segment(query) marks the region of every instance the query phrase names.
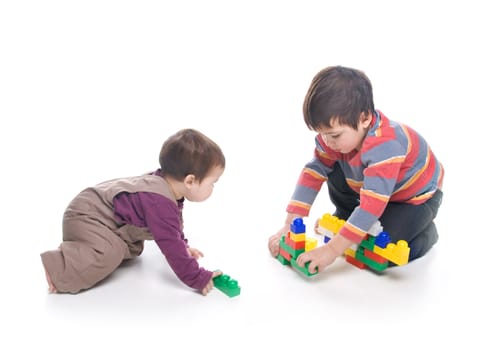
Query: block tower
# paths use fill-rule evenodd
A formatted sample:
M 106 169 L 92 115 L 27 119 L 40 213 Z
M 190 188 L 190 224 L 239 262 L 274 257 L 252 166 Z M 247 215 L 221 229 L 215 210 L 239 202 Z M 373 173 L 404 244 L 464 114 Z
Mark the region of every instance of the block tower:
M 410 250 L 407 241 L 401 240 L 396 243 L 390 243 L 390 238 L 388 233 L 383 231 L 380 223 L 376 223 L 369 231 L 362 242 L 358 245 L 355 245 L 345 251 L 345 258 L 347 262 L 362 269 L 367 267 L 378 272 L 382 272 L 389 266 L 389 262 L 399 265 L 407 264 Z M 324 242 L 327 243 L 339 232 L 345 221 L 327 213 L 319 219 L 316 231 L 318 233 L 324 235 Z
M 308 263 L 306 263 L 304 267 L 300 267 L 296 262 L 297 257 L 301 254 L 315 248 L 317 245 L 317 239 L 306 237 L 306 227 L 302 218 L 295 218 L 290 225 L 290 230 L 281 238 L 279 252 L 277 259 L 284 265 L 290 265 L 298 271 L 307 276 L 311 276 L 317 273 L 310 273 L 308 270 Z

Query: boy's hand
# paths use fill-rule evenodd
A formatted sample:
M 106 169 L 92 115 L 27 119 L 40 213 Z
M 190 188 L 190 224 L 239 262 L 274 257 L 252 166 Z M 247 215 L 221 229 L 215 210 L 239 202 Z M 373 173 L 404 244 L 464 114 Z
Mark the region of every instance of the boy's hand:
M 188 247 L 190 248 L 187 248 L 189 255 L 195 258 L 196 260 L 204 256 L 202 252 L 197 249 Z
M 287 224 L 276 233 L 269 238 L 268 247 L 270 252 L 273 257 L 276 257 L 279 253 L 279 242 L 282 236 L 288 232 L 290 228 L 290 224 Z
M 214 271 L 212 276 L 210 280 L 207 285 L 203 288 L 201 292 L 204 296 L 208 294 L 213 288 L 214 287 L 213 278 L 214 278 L 222 274 L 222 272 L 220 271 Z
M 339 255 L 329 244 L 324 245 L 304 253 L 299 256 L 296 261 L 300 267 L 304 267 L 306 263 L 310 261 L 310 263 L 308 266 L 308 270 L 310 273 L 321 272 L 325 268 L 334 262 Z
M 282 236 L 289 232 L 292 221 L 296 218 L 301 216 L 297 214 L 291 213 L 287 213 L 287 215 L 285 221 L 285 225 L 274 235 L 269 238 L 268 249 L 269 247 L 270 252 L 273 257 L 277 257 L 279 253 L 279 242 Z

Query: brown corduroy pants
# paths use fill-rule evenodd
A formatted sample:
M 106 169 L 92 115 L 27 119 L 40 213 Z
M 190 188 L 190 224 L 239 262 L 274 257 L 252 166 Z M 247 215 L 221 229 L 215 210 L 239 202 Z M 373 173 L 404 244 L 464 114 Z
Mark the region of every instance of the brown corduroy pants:
M 65 216 L 63 222 L 63 241 L 57 250 L 46 251 L 40 255 L 46 271 L 49 275 L 58 292 L 75 293 L 91 287 L 111 274 L 126 258 L 130 258 L 129 247 L 118 235 L 105 225 L 88 215 L 80 214 L 81 215 Z

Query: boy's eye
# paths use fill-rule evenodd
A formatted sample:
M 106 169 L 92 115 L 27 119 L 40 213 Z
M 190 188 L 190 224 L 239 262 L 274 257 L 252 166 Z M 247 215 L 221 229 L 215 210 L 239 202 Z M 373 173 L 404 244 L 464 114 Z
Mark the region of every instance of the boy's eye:
M 337 135 L 333 134 L 325 134 L 326 139 L 327 138 L 331 138 L 334 139 L 339 137 L 341 134 L 335 134 Z

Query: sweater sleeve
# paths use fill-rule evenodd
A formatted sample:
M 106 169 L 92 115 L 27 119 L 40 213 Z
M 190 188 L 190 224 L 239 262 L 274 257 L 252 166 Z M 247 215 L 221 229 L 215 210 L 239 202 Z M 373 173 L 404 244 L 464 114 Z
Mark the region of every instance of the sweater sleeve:
M 119 196 L 119 203 L 114 203 L 120 220 L 125 216 L 126 222 L 140 226 L 147 226 L 160 250 L 161 250 L 170 266 L 176 275 L 183 283 L 192 288 L 200 290 L 203 289 L 212 277 L 212 272 L 200 267 L 196 259 L 189 255 L 187 248 L 188 246 L 182 230 L 181 209 L 181 205 L 179 206 L 171 200 L 158 194 L 146 192 L 139 192 L 137 193 L 125 193 L 125 196 Z M 133 211 L 133 215 L 128 213 Z M 127 207 L 126 211 L 122 208 Z M 123 215 L 124 211 L 128 214 Z
M 297 214 L 301 216 L 308 216 L 312 205 L 314 202 L 322 186 L 322 184 L 326 182 L 334 164 L 339 156 L 335 153 L 332 154 L 325 151 L 321 144 L 322 141 L 316 136 L 316 146 L 313 159 L 305 165 L 299 177 L 293 194 L 287 208 L 287 212 Z
M 364 182 L 360 190 L 360 205 L 356 208 L 340 230 L 340 234 L 350 240 L 358 244 L 361 242 L 371 227 L 379 218 L 383 213 L 393 192 L 406 152 L 400 144 L 393 140 L 381 140 L 375 143 L 373 138 L 368 138 L 368 141 L 364 144 L 361 154 L 362 163 L 366 165 L 363 171 Z

